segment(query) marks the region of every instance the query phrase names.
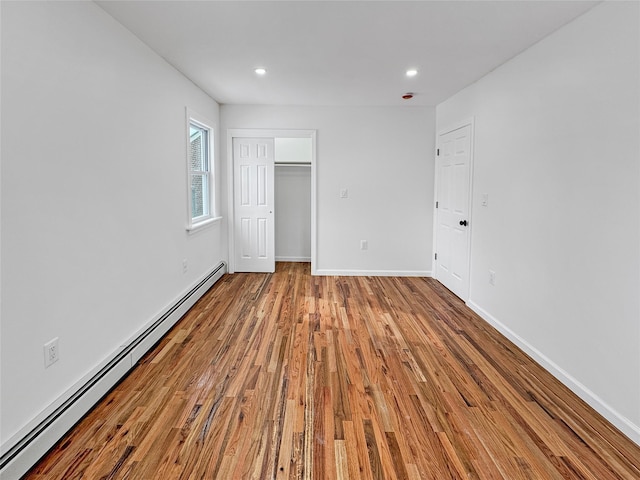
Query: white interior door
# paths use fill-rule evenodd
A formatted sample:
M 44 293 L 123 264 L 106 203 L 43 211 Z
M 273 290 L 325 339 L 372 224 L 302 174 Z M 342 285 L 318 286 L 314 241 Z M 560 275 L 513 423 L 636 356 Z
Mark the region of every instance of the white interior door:
M 470 209 L 469 205 L 470 193 L 471 138 L 471 125 L 467 125 L 439 136 L 439 149 L 436 162 L 437 172 L 436 246 L 436 278 L 460 298 L 467 301 L 469 277 Z
M 235 272 L 275 272 L 274 187 L 274 138 L 233 138 L 234 190 L 234 230 Z

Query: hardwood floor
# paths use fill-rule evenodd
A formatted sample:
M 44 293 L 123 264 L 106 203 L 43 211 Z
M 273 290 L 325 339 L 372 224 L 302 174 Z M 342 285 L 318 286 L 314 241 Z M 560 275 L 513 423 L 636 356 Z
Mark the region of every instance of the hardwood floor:
M 275 274 L 227 274 L 196 305 L 155 349 L 24 478 L 31 479 L 370 479 L 640 479 L 640 448 L 616 431 L 612 426 L 477 316 L 435 280 L 422 278 L 310 277 L 308 264 L 282 263 Z

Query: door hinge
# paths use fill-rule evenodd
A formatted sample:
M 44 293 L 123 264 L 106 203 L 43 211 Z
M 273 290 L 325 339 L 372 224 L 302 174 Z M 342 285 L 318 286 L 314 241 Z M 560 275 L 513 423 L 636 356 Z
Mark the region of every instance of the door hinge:
M 438 147 L 437 152 L 437 156 L 441 155 L 440 154 L 440 150 Z
M 435 253 L 435 260 L 437 260 L 437 253 Z
M 439 203 L 437 200 L 435 206 L 436 209 L 439 208 Z

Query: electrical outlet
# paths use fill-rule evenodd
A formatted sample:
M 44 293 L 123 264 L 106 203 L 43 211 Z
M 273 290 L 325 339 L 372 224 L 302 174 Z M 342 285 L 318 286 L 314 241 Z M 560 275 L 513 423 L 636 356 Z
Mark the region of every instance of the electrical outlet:
M 368 248 L 368 241 L 366 240 L 361 240 L 360 245 L 360 249 L 363 250 L 367 250 Z
M 182 264 L 183 273 L 186 273 L 188 270 L 188 263 L 187 259 L 183 259 Z
M 44 352 L 45 368 L 47 368 L 51 365 L 59 360 L 59 353 L 58 336 L 44 345 Z
M 340 189 L 340 198 L 348 198 L 348 190 L 347 188 L 344 188 Z
M 496 275 L 495 271 L 489 270 L 489 284 L 491 285 L 495 285 L 495 279 Z

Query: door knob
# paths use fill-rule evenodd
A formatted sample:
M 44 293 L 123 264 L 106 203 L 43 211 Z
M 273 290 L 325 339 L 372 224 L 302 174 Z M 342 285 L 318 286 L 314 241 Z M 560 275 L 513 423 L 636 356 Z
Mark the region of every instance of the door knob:
M 468 224 L 467 220 L 462 220 L 458 223 L 462 226 L 467 226 Z

